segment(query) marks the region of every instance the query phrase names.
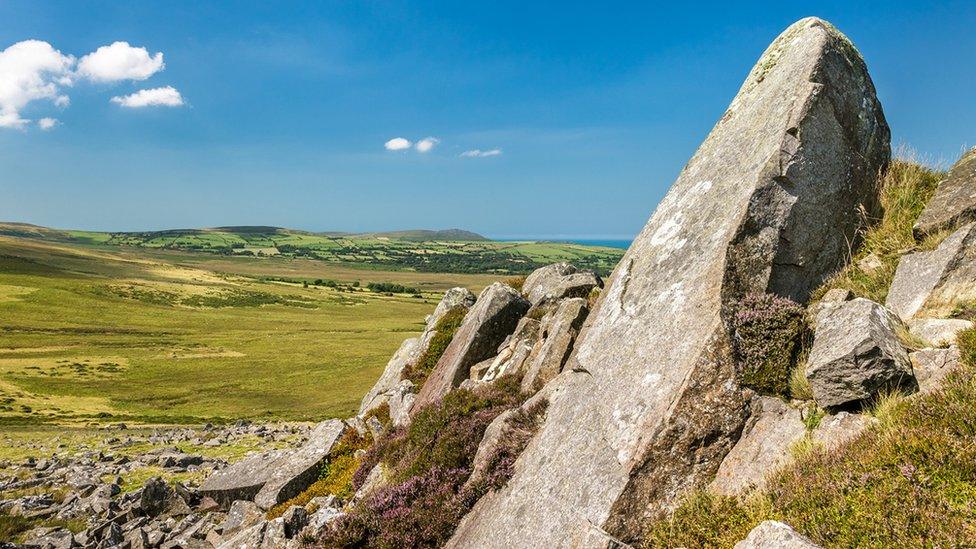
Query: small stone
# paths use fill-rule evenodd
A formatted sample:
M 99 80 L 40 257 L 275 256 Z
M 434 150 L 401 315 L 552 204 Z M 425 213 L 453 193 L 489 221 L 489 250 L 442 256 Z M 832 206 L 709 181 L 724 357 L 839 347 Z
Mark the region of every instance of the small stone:
M 921 318 L 911 320 L 908 324 L 910 333 L 919 338 L 936 347 L 945 347 L 955 344 L 957 333 L 964 330 L 972 328 L 975 324 L 970 321 L 962 319 L 950 319 Z
M 733 549 L 822 549 L 807 538 L 797 533 L 789 525 L 776 521 L 768 520 L 762 522 L 752 530 L 746 538 L 735 545 Z
M 927 348 L 909 354 L 917 381 L 918 381 L 921 393 L 927 393 L 941 386 L 942 379 L 951 371 L 960 365 L 960 353 L 957 347 L 953 346 L 945 349 Z

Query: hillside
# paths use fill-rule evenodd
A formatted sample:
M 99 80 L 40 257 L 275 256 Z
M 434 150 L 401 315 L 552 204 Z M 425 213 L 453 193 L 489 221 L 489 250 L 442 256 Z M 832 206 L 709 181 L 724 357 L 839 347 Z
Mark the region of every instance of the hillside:
M 18 223 L 0 223 L 0 234 L 90 245 L 136 247 L 161 250 L 178 250 L 230 256 L 237 255 L 268 257 L 302 258 L 358 267 L 438 273 L 476 273 L 523 274 L 548 263 L 559 261 L 568 261 L 603 274 L 608 274 L 622 255 L 623 250 L 567 243 L 541 242 L 494 242 L 474 233 L 455 229 L 439 231 L 420 230 L 362 234 L 318 233 L 264 226 L 185 229 L 145 232 L 102 232 L 59 230 Z

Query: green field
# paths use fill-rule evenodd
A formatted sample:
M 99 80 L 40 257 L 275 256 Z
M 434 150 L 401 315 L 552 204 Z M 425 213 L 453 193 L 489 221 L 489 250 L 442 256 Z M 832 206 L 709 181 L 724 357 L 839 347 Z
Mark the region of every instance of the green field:
M 217 257 L 173 251 L 97 248 L 21 238 L 0 237 L 0 425 L 43 423 L 82 425 L 95 422 L 173 423 L 246 417 L 309 420 L 351 414 L 401 341 L 419 329 L 444 288 L 461 284 L 476 290 L 494 278 L 485 276 L 349 270 L 321 262 L 276 258 Z M 388 281 L 416 287 L 421 294 L 379 294 L 363 288 L 371 281 Z M 317 279 L 335 281 L 335 288 L 314 284 Z
M 620 249 L 551 242 L 495 242 L 465 231 L 410 231 L 363 234 L 315 233 L 270 227 L 240 227 L 117 233 L 59 230 L 14 223 L 0 223 L 0 235 L 26 237 L 103 247 L 116 247 L 199 252 L 224 256 L 274 257 L 301 258 L 360 268 L 438 273 L 466 273 L 525 274 L 541 266 L 560 261 L 570 261 L 580 268 L 591 269 L 603 275 L 609 274 L 624 252 Z

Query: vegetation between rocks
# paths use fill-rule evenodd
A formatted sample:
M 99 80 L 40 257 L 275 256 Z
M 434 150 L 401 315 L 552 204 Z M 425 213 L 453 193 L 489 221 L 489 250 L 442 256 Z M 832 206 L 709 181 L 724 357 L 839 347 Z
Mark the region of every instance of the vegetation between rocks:
M 970 546 L 976 543 L 976 527 L 973 520 L 976 497 L 976 407 L 976 328 L 960 332 L 958 339 L 964 365 L 947 375 L 941 388 L 931 393 L 876 403 L 875 410 L 880 423 L 841 447 L 828 451 L 815 446 L 790 466 L 772 476 L 765 491 L 744 500 L 701 492 L 690 494 L 669 518 L 647 524 L 643 545 L 647 547 L 731 547 L 764 519 L 782 520 L 824 547 L 947 547 Z
M 741 366 L 739 372 L 742 385 L 752 388 L 762 394 L 786 396 L 791 387 L 791 372 L 794 360 L 800 347 L 804 328 L 804 311 L 803 307 L 789 299 L 770 294 L 753 293 L 747 295 L 734 305 L 730 321 L 734 335 L 733 341 Z M 796 385 L 797 381 L 793 380 L 792 384 Z
M 406 366 L 403 371 L 402 378 L 408 379 L 418 387 L 421 387 L 436 365 L 452 340 L 457 330 L 460 326 L 468 310 L 462 307 L 457 307 L 450 310 L 441 317 L 436 324 L 434 329 L 436 333 L 432 338 L 427 348 L 416 361 Z

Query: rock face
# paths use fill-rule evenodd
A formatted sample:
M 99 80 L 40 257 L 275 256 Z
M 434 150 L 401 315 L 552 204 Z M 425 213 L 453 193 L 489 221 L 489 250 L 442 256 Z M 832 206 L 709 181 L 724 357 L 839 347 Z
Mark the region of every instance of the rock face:
M 390 396 L 400 381 L 403 370 L 406 366 L 417 359 L 421 352 L 421 337 L 406 339 L 387 364 L 382 375 L 361 401 L 359 415 L 363 415 L 374 408 L 389 400 Z
M 274 462 L 274 471 L 254 498 L 254 502 L 263 509 L 268 509 L 297 495 L 315 481 L 323 464 L 332 448 L 347 427 L 342 420 L 334 419 L 319 424 L 312 432 L 307 443 L 293 452 L 288 453 Z
M 944 240 L 934 251 L 909 254 L 901 257 L 886 300 L 886 305 L 906 321 L 923 311 L 930 316 L 948 316 L 957 302 L 976 299 L 976 223 L 970 223 L 957 230 Z
M 534 306 L 549 300 L 556 300 L 571 297 L 587 297 L 592 289 L 596 287 L 602 287 L 602 280 L 592 272 L 586 271 L 580 271 L 574 266 L 566 262 L 562 262 L 543 267 L 536 270 L 527 277 L 523 285 L 523 292 Z
M 938 347 L 942 347 L 955 344 L 958 332 L 972 328 L 974 324 L 970 321 L 961 319 L 939 319 L 924 318 L 920 319 L 915 319 L 909 322 L 909 329 L 911 334 L 924 340 L 930 344 Z
M 806 373 L 818 405 L 829 408 L 868 400 L 886 389 L 900 387 L 914 390 L 917 386 L 909 359 L 897 336 L 896 330 L 899 320 L 883 306 L 863 298 L 858 298 L 821 313 L 818 319 L 813 346 L 809 355 Z
M 474 305 L 470 310 L 413 403 L 412 411 L 418 410 L 429 404 L 438 400 L 468 377 L 471 366 L 494 355 L 498 347 L 514 329 L 529 307 L 529 303 L 514 289 L 502 283 L 494 283 L 483 290 Z
M 777 521 L 767 520 L 755 527 L 746 538 L 735 545 L 733 549 L 822 549 L 807 538 L 795 532 L 789 525 Z
M 626 542 L 636 537 L 641 524 L 660 515 L 687 489 L 708 483 L 739 435 L 746 418 L 746 406 L 735 379 L 735 367 L 721 313 L 725 307 L 748 292 L 772 292 L 802 302 L 823 279 L 843 264 L 856 229 L 858 208 L 876 209 L 875 177 L 889 160 L 889 132 L 863 61 L 846 37 L 826 22 L 810 17 L 791 26 L 767 49 L 725 114 L 687 166 L 615 270 L 585 325 L 565 370 L 542 390 L 550 402 L 546 421 L 519 459 L 515 474 L 506 487 L 483 497 L 460 525 L 449 547 L 509 547 L 512 539 L 530 547 L 584 547 L 606 538 L 602 531 Z
M 941 182 L 936 192 L 929 202 L 913 228 L 918 236 L 922 236 L 943 230 L 952 228 L 962 223 L 976 221 L 976 147 L 968 152 L 952 167 L 946 180 Z
M 911 353 L 910 358 L 919 387 L 920 392 L 924 393 L 929 392 L 939 387 L 944 376 L 960 365 L 960 353 L 957 347 L 951 347 L 944 349 L 927 348 Z

